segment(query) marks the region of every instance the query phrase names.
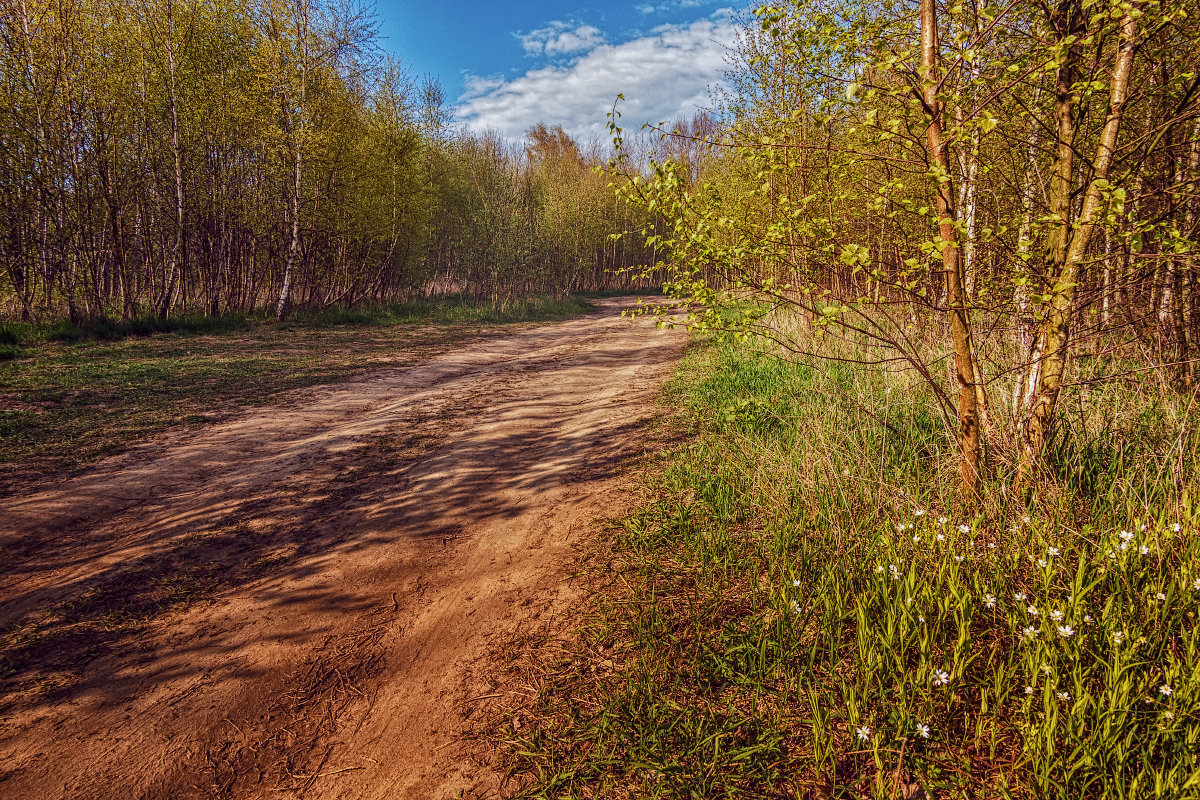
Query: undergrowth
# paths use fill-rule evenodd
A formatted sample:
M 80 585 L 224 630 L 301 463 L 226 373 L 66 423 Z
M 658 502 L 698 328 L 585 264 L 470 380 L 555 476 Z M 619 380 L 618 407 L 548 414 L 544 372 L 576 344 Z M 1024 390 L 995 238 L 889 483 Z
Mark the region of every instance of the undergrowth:
M 497 732 L 522 797 L 841 797 L 1200 798 L 1200 548 L 1193 494 L 1200 455 L 1200 431 L 1189 421 L 1191 401 L 1143 386 L 1111 384 L 1080 398 L 1054 453 L 1058 481 L 1029 505 L 1010 499 L 994 482 L 982 507 L 969 512 L 953 502 L 954 447 L 921 391 L 900 373 L 865 372 L 836 362 L 818 371 L 743 343 L 693 347 L 667 392 L 684 441 L 655 462 L 642 508 L 622 521 L 590 561 L 597 592 L 563 650 L 543 644 L 528 650 L 513 672 L 535 698 Z

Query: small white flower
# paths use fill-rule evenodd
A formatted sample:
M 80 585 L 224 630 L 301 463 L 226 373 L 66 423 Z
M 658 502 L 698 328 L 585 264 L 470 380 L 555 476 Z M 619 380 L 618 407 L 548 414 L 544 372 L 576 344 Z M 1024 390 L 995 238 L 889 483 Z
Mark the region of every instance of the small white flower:
M 914 516 L 919 517 L 924 516 L 926 513 L 925 509 L 918 509 L 914 512 Z
M 956 555 L 955 557 L 954 555 L 954 559 L 957 563 L 961 563 L 964 561 L 964 557 L 960 555 Z
M 1026 609 L 1028 614 L 1035 617 L 1038 616 L 1038 610 L 1035 606 L 1031 604 Z
M 1052 670 L 1051 666 L 1047 664 L 1043 664 L 1040 668 L 1043 674 L 1048 676 L 1052 674 Z
M 1125 638 L 1125 635 L 1123 631 L 1117 631 L 1111 634 L 1115 644 L 1118 645 L 1122 644 Z
M 913 598 L 912 597 L 908 597 L 906 603 L 907 601 L 907 605 L 911 606 L 913 602 Z
M 1027 695 L 1031 695 L 1034 691 L 1034 687 L 1028 685 L 1024 687 L 1024 693 Z
M 1193 587 L 1195 590 L 1200 591 L 1200 578 L 1196 578 L 1193 582 Z
M 1172 711 L 1167 711 L 1162 714 L 1164 719 L 1169 720 L 1173 720 L 1175 716 Z
M 1119 547 L 1119 551 L 1123 552 L 1127 550 L 1129 546 L 1129 542 L 1122 542 Z
M 984 599 L 986 606 L 990 609 L 995 607 L 996 603 L 996 597 L 990 594 L 986 594 Z
M 1093 623 L 1093 619 L 1089 614 L 1085 614 L 1084 618 L 1084 622 L 1089 625 Z
M 939 669 L 934 669 L 932 681 L 935 686 L 942 686 L 949 683 L 949 676 L 947 672 Z
M 1127 542 L 1133 539 L 1134 535 L 1130 532 L 1126 530 L 1122 530 L 1119 535 L 1119 537 L 1122 541 Z
M 1144 556 L 1149 554 L 1150 551 L 1147 545 L 1141 545 L 1139 548 L 1139 553 Z
M 1160 601 L 1164 601 L 1166 600 L 1166 596 L 1165 594 L 1160 592 L 1156 596 L 1156 598 Z
M 1061 701 L 1067 702 L 1071 700 L 1069 692 L 1065 691 L 1061 691 L 1056 693 L 1057 698 Z
M 1050 557 L 1055 557 L 1060 555 L 1060 550 L 1056 547 L 1049 547 L 1047 550 L 1047 555 Z
M 1071 626 L 1067 625 L 1060 625 L 1057 629 L 1059 635 L 1063 638 L 1069 638 L 1075 634 L 1075 630 Z
M 930 729 L 928 725 L 920 723 L 916 723 L 916 733 L 922 738 L 928 739 L 930 735 Z
M 1049 617 L 1055 622 L 1060 622 L 1063 618 L 1063 612 L 1057 610 L 1053 610 L 1049 613 Z
M 914 535 L 912 539 L 914 543 L 919 543 L 921 539 L 922 538 L 918 535 Z
M 942 542 L 944 542 L 946 538 L 944 534 L 940 533 L 938 533 L 936 537 L 937 541 Z
M 896 523 L 894 527 L 898 533 L 903 533 L 906 529 L 905 523 Z
M 876 574 L 879 574 L 884 572 L 885 570 L 884 566 L 880 563 L 874 570 Z
M 1159 692 L 1161 695 L 1169 697 L 1172 693 L 1172 689 L 1169 685 L 1165 684 L 1159 687 Z
M 992 549 L 992 550 L 996 549 L 997 545 L 993 542 L 989 542 L 987 546 L 988 546 L 988 549 Z
M 1141 523 L 1138 528 L 1140 532 L 1143 532 L 1147 530 L 1148 526 L 1146 523 Z
M 793 614 L 800 615 L 802 614 L 802 610 L 800 606 L 797 601 L 793 600 L 789 603 Z
M 1034 626 L 1028 626 L 1022 630 L 1022 637 L 1027 640 L 1035 639 L 1040 633 L 1040 629 Z
M 890 564 L 888 569 L 891 575 L 894 580 L 899 580 L 900 576 L 900 572 L 896 564 Z
M 1048 566 L 1048 562 L 1044 559 L 1039 558 L 1036 563 L 1039 567 L 1044 569 Z
M 960 533 L 966 534 L 970 533 L 971 527 L 965 524 L 957 526 Z
M 926 622 L 925 618 L 922 616 L 918 616 L 918 620 L 921 624 L 925 624 Z
M 1026 598 L 1026 594 L 1022 592 L 1016 592 L 1013 596 L 1015 601 L 1020 602 L 1024 602 Z
M 1021 519 L 1024 524 L 1029 524 L 1031 520 L 1029 516 L 1027 515 L 1023 515 Z
M 939 525 L 945 525 L 948 521 L 948 519 L 944 516 L 940 516 L 937 521 Z
M 1171 527 L 1172 531 L 1177 534 L 1181 532 L 1181 523 L 1174 523 Z
M 857 729 L 857 736 L 860 741 L 866 742 L 870 740 L 872 733 L 872 729 L 868 726 L 863 726 L 858 728 Z

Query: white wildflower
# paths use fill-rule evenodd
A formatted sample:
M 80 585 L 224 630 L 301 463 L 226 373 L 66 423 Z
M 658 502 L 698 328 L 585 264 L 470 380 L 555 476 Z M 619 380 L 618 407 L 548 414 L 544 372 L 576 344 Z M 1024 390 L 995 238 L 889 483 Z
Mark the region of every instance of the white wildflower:
M 1126 637 L 1123 631 L 1115 631 L 1112 635 L 1113 640 L 1115 645 L 1121 645 Z
M 1024 693 L 1027 695 L 1031 695 L 1034 691 L 1034 687 L 1028 685 L 1024 687 Z
M 914 512 L 914 516 L 919 517 L 924 516 L 926 513 L 925 509 L 918 509 Z
M 1085 614 L 1084 618 L 1084 622 L 1089 625 L 1093 623 L 1093 619 L 1090 614 Z
M 1059 636 L 1063 638 L 1069 638 L 1075 634 L 1075 630 L 1069 625 L 1060 625 L 1057 629 Z
M 1172 531 L 1177 534 L 1181 532 L 1181 523 L 1174 523 L 1171 527 Z
M 1027 515 L 1023 515 L 1021 519 L 1024 524 L 1029 524 L 1031 520 L 1029 516 Z
M 940 516 L 938 519 L 938 524 L 940 525 L 944 525 L 948 522 L 948 518 L 944 516 Z
M 1200 578 L 1196 578 L 1193 582 L 1193 587 L 1195 590 L 1200 591 Z
M 1028 626 L 1022 630 L 1022 637 L 1027 640 L 1035 639 L 1040 633 L 1040 629 L 1033 626 Z
M 1056 693 L 1057 698 L 1061 701 L 1068 702 L 1071 698 L 1069 692 L 1065 691 L 1061 691 Z
M 1052 610 L 1049 614 L 1050 618 L 1055 622 L 1060 622 L 1063 618 L 1063 612 L 1057 610 Z
M 890 564 L 888 568 L 891 575 L 894 580 L 899 580 L 900 576 L 900 572 L 896 564 Z
M 1038 616 L 1038 610 L 1035 606 L 1031 604 L 1026 609 L 1028 614 L 1035 617 Z
M 921 624 L 925 624 L 926 622 L 925 618 L 922 616 L 918 616 L 918 620 Z
M 936 537 L 937 541 L 942 542 L 944 542 L 946 538 L 944 534 L 940 533 L 938 533 Z
M 991 609 L 995 607 L 997 598 L 994 595 L 988 594 L 984 598 L 987 608 Z
M 866 742 L 870 740 L 872 733 L 872 729 L 868 726 L 857 727 L 857 736 L 860 741 Z
M 1122 541 L 1127 542 L 1133 539 L 1134 535 L 1130 532 L 1126 530 L 1122 530 L 1119 535 L 1119 537 Z
M 1048 566 L 1048 562 L 1044 559 L 1039 558 L 1036 562 L 1039 567 L 1040 568 L 1044 569 Z
M 882 564 L 878 564 L 874 571 L 877 575 L 878 574 L 885 572 L 885 568 Z
M 1139 553 L 1144 556 L 1149 554 L 1150 551 L 1147 545 L 1141 545 L 1139 548 Z
M 1159 687 L 1159 692 L 1161 695 L 1169 697 L 1172 693 L 1172 689 L 1169 685 L 1165 684 Z
M 1049 557 L 1055 557 L 1060 555 L 1060 550 L 1056 547 L 1050 547 L 1046 550 Z
M 958 529 L 960 533 L 966 534 L 970 533 L 970 526 L 966 525 L 967 524 L 958 525 Z
M 997 545 L 993 542 L 989 542 L 987 546 L 988 546 L 988 549 L 996 549 Z
M 795 599 L 790 602 L 790 607 L 793 614 L 800 615 L 803 613 L 801 607 Z
M 932 681 L 935 686 L 942 686 L 949 683 L 949 676 L 947 672 L 939 669 L 934 669 Z
M 1013 596 L 1017 602 L 1024 602 L 1026 598 L 1026 594 L 1022 592 L 1016 592 Z
M 1043 664 L 1040 668 L 1043 674 L 1048 676 L 1052 674 L 1052 670 L 1051 666 L 1047 664 Z
M 1160 592 L 1161 593 L 1157 593 L 1156 598 L 1160 601 L 1164 601 L 1166 600 L 1166 596 L 1165 594 Z
M 928 739 L 930 735 L 930 729 L 928 725 L 920 723 L 916 723 L 916 733 L 922 738 Z

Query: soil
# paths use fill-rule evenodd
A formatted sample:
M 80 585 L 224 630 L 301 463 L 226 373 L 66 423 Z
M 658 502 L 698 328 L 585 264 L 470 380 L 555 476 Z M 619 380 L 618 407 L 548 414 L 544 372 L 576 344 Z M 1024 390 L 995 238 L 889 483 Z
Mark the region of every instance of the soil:
M 285 404 L 256 409 L 202 429 L 168 434 L 53 487 L 0 501 L 0 798 L 436 798 L 501 796 L 504 784 L 465 732 L 506 689 L 499 685 L 501 642 L 560 614 L 582 591 L 568 578 L 575 553 L 602 519 L 622 513 L 628 469 L 649 445 L 645 427 L 660 387 L 680 354 L 684 335 L 618 316 L 629 299 L 599 300 L 596 314 L 465 344 L 413 366 L 382 369 L 345 383 L 295 392 Z

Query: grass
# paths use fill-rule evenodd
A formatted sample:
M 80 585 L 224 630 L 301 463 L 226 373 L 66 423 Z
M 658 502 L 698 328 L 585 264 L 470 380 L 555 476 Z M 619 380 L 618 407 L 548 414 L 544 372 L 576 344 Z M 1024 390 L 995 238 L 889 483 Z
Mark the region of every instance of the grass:
M 1200 430 L 1189 421 L 1192 400 L 1139 385 L 1112 384 L 1070 398 L 1069 429 L 1054 453 L 1059 481 L 1029 507 L 989 485 L 984 506 L 968 512 L 953 500 L 954 449 L 921 386 L 903 372 L 868 372 L 829 362 L 819 371 L 744 343 L 694 346 L 668 389 L 669 423 L 684 439 L 648 469 L 644 501 L 586 561 L 596 592 L 572 631 L 555 640 L 531 641 L 514 659 L 512 679 L 528 700 L 505 711 L 494 731 L 523 797 L 915 797 L 1200 798 L 1200 519 L 1193 504 L 1200 457 Z
M 8 323 L 0 328 L 0 495 L 12 494 L 43 478 L 61 476 L 167 429 L 207 424 L 241 407 L 274 402 L 289 390 L 338 381 L 376 367 L 409 363 L 498 325 L 563 319 L 592 307 L 581 298 L 536 298 L 498 307 L 472 304 L 461 298 L 443 298 L 433 301 L 332 311 L 297 313 L 282 324 L 250 316 L 168 320 L 169 332 L 150 335 L 158 322 L 98 323 L 81 329 L 64 326 L 37 327 Z

